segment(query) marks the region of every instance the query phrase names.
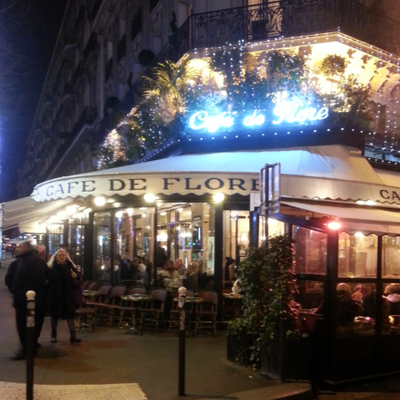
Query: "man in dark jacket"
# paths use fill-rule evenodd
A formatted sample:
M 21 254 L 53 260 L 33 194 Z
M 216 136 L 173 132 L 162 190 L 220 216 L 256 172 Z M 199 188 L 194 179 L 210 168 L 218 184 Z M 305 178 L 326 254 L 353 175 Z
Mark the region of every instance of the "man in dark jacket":
M 9 265 L 5 278 L 5 282 L 10 291 L 13 295 L 14 300 L 13 305 L 16 311 L 16 319 L 17 329 L 22 348 L 14 356 L 15 359 L 24 359 L 26 356 L 26 341 L 27 337 L 26 330 L 26 292 L 32 290 L 36 292 L 35 301 L 35 324 L 36 344 L 43 325 L 45 310 L 45 285 L 48 278 L 48 269 L 47 265 L 42 259 L 37 256 L 37 252 L 30 242 L 25 241 L 18 244 L 16 260 Z

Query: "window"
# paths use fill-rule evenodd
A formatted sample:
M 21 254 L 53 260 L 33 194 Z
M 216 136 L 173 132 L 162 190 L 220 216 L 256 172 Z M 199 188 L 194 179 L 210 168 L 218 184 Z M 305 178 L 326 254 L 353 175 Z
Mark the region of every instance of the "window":
M 377 271 L 377 236 L 373 234 L 365 236 L 360 232 L 353 235 L 342 232 L 339 235 L 339 245 L 338 276 L 351 278 L 358 277 L 376 277 Z
M 139 33 L 140 32 L 142 31 L 142 7 L 140 7 L 134 16 L 132 21 L 131 24 L 131 37 L 132 41 L 134 40 Z
M 295 272 L 299 274 L 312 274 L 325 275 L 326 273 L 327 261 L 327 236 L 325 233 L 303 228 L 297 226 L 293 226 L 293 238 L 295 241 L 294 245 L 296 265 L 295 266 Z
M 150 0 L 150 14 L 153 11 L 159 2 L 159 0 Z
M 398 237 L 383 236 L 382 241 L 382 278 L 400 278 L 400 238 Z

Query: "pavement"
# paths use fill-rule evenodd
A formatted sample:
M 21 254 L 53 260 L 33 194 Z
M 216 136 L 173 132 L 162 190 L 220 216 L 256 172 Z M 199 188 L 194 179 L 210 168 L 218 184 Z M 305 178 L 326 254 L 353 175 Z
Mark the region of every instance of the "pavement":
M 178 395 L 178 338 L 177 332 L 155 334 L 145 331 L 143 336 L 131 335 L 129 328 L 120 329 L 101 326 L 92 331 L 83 330 L 77 334 L 82 339 L 81 343 L 70 345 L 69 340 L 69 332 L 65 321 L 59 322 L 58 343 L 50 344 L 50 321 L 46 318 L 40 341 L 42 345 L 34 361 L 34 400 L 145 400 L 170 400 L 181 399 Z M 308 400 L 315 399 L 308 383 L 282 383 L 278 380 L 268 379 L 253 371 L 226 359 L 226 341 L 225 332 L 219 330 L 216 336 L 204 332 L 186 340 L 186 374 L 185 389 L 186 397 L 194 399 L 260 400 L 279 399 Z M 4 284 L 4 277 L 10 260 L 4 260 L 0 273 L 0 400 L 24 400 L 26 396 L 26 361 L 14 361 L 8 358 L 19 346 L 10 294 Z M 400 399 L 399 377 L 387 380 L 383 383 L 372 382 L 336 392 L 324 392 L 317 395 L 319 400 L 359 400 Z

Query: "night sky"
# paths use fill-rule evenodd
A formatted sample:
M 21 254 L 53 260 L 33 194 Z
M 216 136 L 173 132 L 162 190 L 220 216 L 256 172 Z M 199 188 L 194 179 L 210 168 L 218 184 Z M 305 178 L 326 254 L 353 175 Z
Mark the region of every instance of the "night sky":
M 0 157 L 1 165 L 0 188 L 0 203 L 17 198 L 16 186 L 18 177 L 17 171 L 24 161 L 27 140 L 51 57 L 67 0 L 0 0 Z

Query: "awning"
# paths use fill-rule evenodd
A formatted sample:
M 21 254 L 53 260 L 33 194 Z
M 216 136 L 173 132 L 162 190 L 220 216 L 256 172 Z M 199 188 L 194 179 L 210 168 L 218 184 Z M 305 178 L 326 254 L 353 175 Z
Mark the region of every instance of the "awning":
M 248 195 L 259 190 L 259 172 L 266 164 L 281 163 L 281 196 L 297 199 L 315 198 L 347 201 L 371 201 L 400 205 L 400 198 L 392 194 L 400 188 L 387 186 L 358 150 L 346 146 L 335 145 L 264 151 L 248 151 L 176 156 L 164 159 L 78 175 L 54 179 L 37 185 L 31 197 L 40 202 L 61 199 L 94 196 L 108 196 L 133 194 L 139 196 L 148 193 L 169 195 L 178 193 L 183 195 L 190 194 L 213 194 L 221 192 L 227 195 L 237 194 Z
M 307 211 L 315 214 L 315 217 L 325 216 L 339 219 L 343 230 L 357 231 L 361 231 L 365 233 L 376 232 L 383 232 L 391 234 L 400 234 L 400 207 L 398 212 L 375 209 L 371 207 L 340 207 L 328 205 L 310 204 L 297 202 L 283 201 L 281 204 Z
M 19 227 L 21 233 L 45 233 L 46 229 L 44 222 L 52 215 L 58 211 L 66 207 L 74 201 L 68 199 L 55 202 L 38 203 L 30 197 L 26 197 L 20 199 L 3 203 L 1 206 L 3 213 L 3 224 L 2 229 L 4 230 Z

